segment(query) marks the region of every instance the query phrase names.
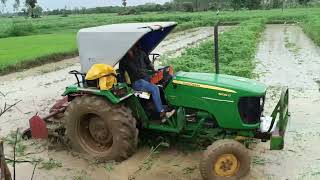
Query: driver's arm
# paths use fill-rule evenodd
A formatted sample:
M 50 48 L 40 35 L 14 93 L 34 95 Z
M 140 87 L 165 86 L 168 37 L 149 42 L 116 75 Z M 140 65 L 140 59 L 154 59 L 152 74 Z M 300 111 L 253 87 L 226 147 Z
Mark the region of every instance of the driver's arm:
M 144 52 L 142 52 L 143 59 L 146 65 L 147 65 L 147 69 L 152 71 L 155 72 L 155 70 L 154 66 L 151 62 L 148 55 Z

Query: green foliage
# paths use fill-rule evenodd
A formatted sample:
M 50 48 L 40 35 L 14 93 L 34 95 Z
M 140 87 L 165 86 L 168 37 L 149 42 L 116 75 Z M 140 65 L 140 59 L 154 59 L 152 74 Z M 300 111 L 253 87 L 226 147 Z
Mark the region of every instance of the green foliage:
M 271 5 L 273 9 L 274 8 L 280 8 L 282 5 L 282 0 L 273 0 Z
M 259 0 L 246 0 L 245 5 L 249 10 L 258 9 L 262 8 L 261 7 L 261 1 Z
M 34 17 L 37 18 L 41 17 L 42 13 L 43 13 L 43 9 L 39 6 L 37 5 L 33 10 Z
M 220 11 L 218 17 L 215 12 L 204 12 L 184 13 L 180 12 L 160 13 L 152 13 L 136 15 L 119 16 L 116 14 L 68 15 L 68 17 L 52 16 L 46 16 L 39 19 L 30 19 L 26 20 L 22 17 L 16 17 L 11 19 L 7 18 L 0 18 L 0 74 L 6 72 L 41 64 L 48 61 L 53 61 L 63 57 L 76 54 L 76 41 L 75 34 L 81 28 L 116 23 L 141 22 L 175 21 L 179 24 L 174 31 L 179 31 L 202 26 L 212 26 L 218 19 L 222 22 L 241 22 L 256 18 L 261 18 L 265 19 L 269 22 L 276 22 L 280 23 L 287 22 L 295 22 L 300 21 L 305 32 L 318 44 L 320 44 L 319 26 L 320 8 L 297 8 L 295 9 L 287 9 L 283 12 L 279 9 L 270 10 L 264 11 L 260 10 L 244 11 Z M 24 37 L 12 37 L 14 36 L 26 36 Z M 208 70 L 209 67 L 202 67 Z M 232 55 L 223 55 L 227 57 Z M 213 58 L 207 57 L 211 60 Z
M 316 44 L 320 46 L 320 20 L 319 16 L 308 16 L 302 24 L 303 29 L 304 31 Z
M 110 172 L 114 170 L 114 166 L 116 165 L 116 162 L 112 161 L 113 162 L 109 162 L 104 166 L 106 167 L 104 167 L 107 172 Z
M 9 135 L 5 138 L 5 142 L 14 148 L 15 143 L 16 145 L 16 155 L 19 156 L 23 156 L 25 153 L 25 149 L 26 151 L 27 147 L 23 142 L 22 134 L 18 131 L 18 134 L 16 134 L 16 131 L 11 131 Z M 16 139 L 16 135 L 17 137 L 17 142 Z
M 29 21 L 22 21 L 24 22 L 17 21 L 13 21 L 6 33 L 7 35 L 12 36 L 23 36 L 31 34 L 36 32 L 34 27 L 32 23 Z
M 231 0 L 231 6 L 232 6 L 234 10 L 238 10 L 244 8 L 250 9 L 251 10 L 255 9 L 259 9 L 263 6 L 262 5 L 260 0 Z
M 119 16 L 116 14 L 101 14 L 79 15 L 69 15 L 66 19 L 59 16 L 46 16 L 39 19 L 31 19 L 32 24 L 37 31 L 32 33 L 33 34 L 63 33 L 72 31 L 75 32 L 81 28 L 93 26 L 117 23 L 139 22 L 174 21 L 179 23 L 178 29 L 181 25 L 184 27 L 179 30 L 185 30 L 183 29 L 204 26 L 212 26 L 218 19 L 223 22 L 238 22 L 254 18 L 266 18 L 271 21 L 275 20 L 288 21 L 300 21 L 309 15 L 320 16 L 320 9 L 318 8 L 290 9 L 284 11 L 283 13 L 280 9 L 265 11 L 260 10 L 246 11 L 221 11 L 218 17 L 215 12 L 208 12 L 180 13 L 176 12 L 166 13 L 151 13 L 132 16 Z M 0 18 L 0 37 L 10 37 L 10 35 L 6 34 L 8 28 L 12 21 L 19 21 L 19 23 L 23 23 L 26 19 L 22 17 L 17 17 L 12 19 L 4 18 Z
M 256 46 L 259 40 L 260 34 L 264 27 L 265 19 L 252 19 L 254 20 L 249 20 L 242 23 L 237 27 L 233 29 L 222 34 L 219 39 L 219 53 L 221 68 L 221 73 L 246 77 L 252 77 L 253 75 L 252 71 L 256 64 L 252 61 L 255 54 Z M 179 57 L 167 60 L 167 63 L 173 65 L 176 71 L 208 72 L 214 72 L 213 59 L 214 56 L 213 51 L 213 41 L 209 40 L 200 44 L 200 45 L 194 48 L 189 48 Z
M 16 70 L 28 67 L 35 65 L 39 65 L 44 63 L 44 62 L 57 60 L 69 55 L 75 55 L 77 49 L 75 39 L 75 33 L 67 33 L 65 34 L 57 34 L 35 35 L 31 36 L 19 37 L 4 38 L 0 39 L 0 74 L 10 70 Z
M 124 8 L 125 6 L 126 8 L 127 4 L 126 0 L 122 0 L 122 4 Z
M 183 3 L 182 4 L 183 10 L 187 12 L 193 12 L 194 10 L 193 11 L 194 6 L 193 8 L 193 3 L 191 2 L 185 2 Z
M 312 0 L 298 0 L 299 4 L 301 4 L 305 5 L 311 1 Z
M 51 158 L 47 161 L 41 162 L 41 167 L 40 165 L 39 169 L 43 169 L 50 170 L 55 168 L 59 168 L 62 167 L 62 163 L 58 161 L 53 159 L 54 158 Z
M 25 1 L 26 5 L 30 6 L 31 8 L 35 8 L 37 1 L 38 0 L 27 0 Z
M 124 10 L 119 12 L 118 15 L 135 15 L 139 14 L 137 10 L 133 9 L 124 9 Z

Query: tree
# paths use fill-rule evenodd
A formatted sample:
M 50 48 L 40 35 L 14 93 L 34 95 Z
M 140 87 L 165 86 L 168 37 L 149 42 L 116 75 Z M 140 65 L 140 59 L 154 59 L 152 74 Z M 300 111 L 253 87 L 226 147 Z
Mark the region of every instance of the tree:
M 259 0 L 245 0 L 245 7 L 251 10 L 256 9 L 262 8 L 261 7 L 261 1 Z
M 126 0 L 122 0 L 122 3 L 123 7 L 126 7 L 127 3 Z
M 231 0 L 231 5 L 234 10 L 238 10 L 245 7 L 245 0 Z
M 182 6 L 184 10 L 184 11 L 189 12 L 193 12 L 194 11 L 193 7 L 193 3 L 191 2 L 184 2 L 183 1 Z
M 20 6 L 20 0 L 15 0 L 14 4 L 13 5 L 14 11 L 17 12 L 18 12 L 18 10 Z
M 163 6 L 163 10 L 166 11 L 175 10 L 176 8 L 176 3 L 172 2 L 166 2 Z
M 282 4 L 281 0 L 272 0 L 272 8 L 279 8 L 283 5 Z
M 28 8 L 29 11 L 30 9 L 30 13 L 32 14 L 30 14 L 32 18 L 35 18 L 34 11 L 35 6 L 36 8 L 37 0 L 26 0 L 25 3 Z
M 33 11 L 34 13 L 34 17 L 37 18 L 41 17 L 41 16 L 43 12 L 42 6 L 41 8 L 38 4 L 34 9 Z
M 312 0 L 298 0 L 298 3 L 302 5 L 305 5 L 311 1 Z

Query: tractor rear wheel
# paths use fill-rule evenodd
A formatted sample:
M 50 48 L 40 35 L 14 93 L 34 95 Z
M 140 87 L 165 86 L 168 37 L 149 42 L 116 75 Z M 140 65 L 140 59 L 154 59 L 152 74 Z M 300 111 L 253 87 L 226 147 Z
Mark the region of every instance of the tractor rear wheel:
M 66 126 L 66 134 L 72 149 L 73 150 L 81 153 L 85 153 L 96 160 L 101 161 L 106 161 L 110 160 L 121 161 L 126 159 L 132 155 L 136 149 L 138 142 L 138 130 L 136 127 L 136 121 L 132 114 L 130 109 L 122 105 L 114 105 L 106 101 L 104 97 L 85 95 L 80 97 L 76 97 L 71 103 L 65 112 Z
M 205 152 L 204 152 L 200 162 L 200 171 L 202 176 L 204 180 L 237 180 L 245 176 L 249 173 L 251 160 L 247 150 L 242 144 L 234 140 L 230 140 L 224 139 L 226 140 L 219 140 L 210 145 Z

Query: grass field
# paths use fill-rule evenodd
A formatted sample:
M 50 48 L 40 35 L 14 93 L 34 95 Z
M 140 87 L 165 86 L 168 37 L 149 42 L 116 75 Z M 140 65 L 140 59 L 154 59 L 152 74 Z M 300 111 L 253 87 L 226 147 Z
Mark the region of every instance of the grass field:
M 131 22 L 164 21 L 176 21 L 180 25 L 175 29 L 178 31 L 201 26 L 211 26 L 218 20 L 224 23 L 229 22 L 242 22 L 251 19 L 264 19 L 264 22 L 271 22 L 275 23 L 284 22 L 300 22 L 305 31 L 316 43 L 320 44 L 320 8 L 301 9 L 286 9 L 283 13 L 280 9 L 270 10 L 244 11 L 229 11 L 221 12 L 218 16 L 213 12 L 207 12 L 185 13 L 178 12 L 162 13 L 147 13 L 139 15 L 119 16 L 115 14 L 101 14 L 79 15 L 72 15 L 68 17 L 52 16 L 48 16 L 37 19 L 25 19 L 21 17 L 13 18 L 0 18 L 0 74 L 6 73 L 10 71 L 28 67 L 37 64 L 58 59 L 68 55 L 72 55 L 76 52 L 75 39 L 76 33 L 80 28 L 105 24 Z M 242 51 L 243 47 L 237 50 Z M 236 33 L 242 33 L 241 31 Z
M 6 72 L 18 70 L 22 68 L 43 63 L 49 59 L 52 60 L 56 60 L 62 57 L 69 55 L 75 54 L 77 49 L 76 44 L 75 38 L 74 34 L 67 33 L 65 34 L 49 34 L 28 36 L 22 37 L 4 38 L 0 39 L 0 72 L 4 73 Z
M 253 71 L 255 64 L 252 60 L 255 54 L 256 48 L 257 43 L 259 42 L 260 34 L 264 28 L 265 23 L 267 19 L 254 19 L 242 22 L 239 26 L 233 29 L 222 34 L 219 39 L 219 57 L 221 66 L 220 73 L 234 75 L 245 77 L 253 77 Z M 214 53 L 212 40 L 209 40 L 202 43 L 198 47 L 189 48 L 179 57 L 167 60 L 166 64 L 171 65 L 175 68 L 175 71 L 182 71 L 205 72 L 214 72 L 213 59 Z

